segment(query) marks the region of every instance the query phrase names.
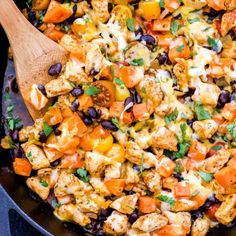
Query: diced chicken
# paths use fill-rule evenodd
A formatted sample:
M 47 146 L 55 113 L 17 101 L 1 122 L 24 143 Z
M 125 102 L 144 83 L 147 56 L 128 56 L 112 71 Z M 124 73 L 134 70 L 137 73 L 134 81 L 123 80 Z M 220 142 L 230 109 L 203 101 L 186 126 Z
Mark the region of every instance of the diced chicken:
M 133 184 L 137 184 L 139 181 L 138 171 L 134 169 L 131 163 L 127 162 L 128 163 L 124 163 L 122 167 L 122 172 L 121 172 L 123 180 L 124 178 L 125 180 L 126 185 Z
M 24 142 L 28 140 L 30 136 L 30 134 L 31 136 L 33 132 L 32 131 L 34 128 L 31 126 L 25 126 L 27 127 L 23 127 L 19 132 L 19 138 L 20 142 Z
M 43 200 L 46 200 L 49 194 L 50 189 L 49 185 L 45 182 L 40 182 L 40 179 L 37 177 L 31 177 L 26 180 L 26 182 L 27 186 L 34 192 L 38 194 Z
M 43 169 L 39 169 L 37 175 L 38 173 L 38 177 L 42 180 L 47 180 L 45 181 L 49 184 L 50 188 L 54 187 L 54 186 L 56 183 L 58 179 L 59 175 L 59 169 L 55 168 L 56 169 L 49 168 L 45 168 Z
M 221 205 L 218 209 L 215 214 L 216 219 L 221 223 L 225 225 L 227 225 L 231 222 L 233 221 L 236 216 L 236 194 L 231 194 L 233 195 L 229 195 L 225 198 L 225 202 L 224 200 Z
M 72 204 L 66 204 L 68 205 L 63 205 L 55 209 L 54 214 L 61 220 L 66 221 L 70 221 L 72 220 L 77 223 L 83 227 L 90 223 L 91 222 L 89 218 L 79 210 L 77 206 Z
M 104 23 L 109 19 L 110 15 L 108 9 L 108 0 L 92 0 L 91 3 L 96 17 L 103 23 Z
M 161 127 L 156 130 L 152 132 L 151 137 L 152 135 L 152 142 L 153 142 L 152 146 L 162 149 L 166 149 L 172 151 L 177 151 L 177 140 L 176 136 L 174 132 L 170 130 L 165 127 Z
M 236 59 L 236 41 L 233 41 L 231 47 L 227 48 L 224 48 L 223 52 L 222 53 L 222 57 L 227 58 L 231 58 Z
M 191 236 L 205 236 L 207 233 L 210 227 L 210 223 L 208 219 L 206 218 L 198 218 L 194 221 L 191 232 Z
M 229 151 L 225 149 L 220 149 L 222 150 L 219 150 L 212 156 L 204 160 L 200 166 L 200 169 L 209 173 L 215 173 L 221 169 L 228 161 L 230 156 L 230 152 Z
M 132 228 L 138 229 L 145 232 L 150 232 L 161 228 L 166 225 L 167 225 L 168 221 L 168 220 L 166 217 L 156 213 L 149 213 L 151 214 L 147 214 L 140 217 L 133 223 Z
M 161 191 L 161 177 L 157 171 L 155 170 L 145 170 L 147 171 L 143 171 L 142 176 L 145 183 L 150 191 L 157 193 Z
M 127 236 L 150 236 L 150 234 L 139 230 L 138 229 L 134 229 L 130 228 L 132 229 L 128 229 L 126 233 Z
M 25 143 L 21 145 L 23 149 L 26 154 L 27 157 L 31 164 L 33 169 L 36 170 L 43 168 L 46 168 L 50 166 L 50 163 L 43 151 L 42 149 L 34 144 Z
M 97 213 L 98 213 L 98 212 L 100 208 L 96 202 L 91 199 L 89 195 L 83 194 L 81 194 L 76 197 L 76 204 L 79 208 L 81 212 L 86 213 L 90 212 Z
M 101 178 L 95 177 L 90 177 L 89 181 L 93 188 L 94 188 L 95 192 L 104 196 L 109 196 L 110 194 L 110 193 L 103 181 L 102 182 Z
M 125 146 L 128 141 L 128 137 L 125 133 L 120 130 L 119 130 L 115 132 L 113 132 L 113 134 L 114 136 L 118 142 L 120 144 L 124 146 Z
M 85 164 L 86 168 L 92 176 L 94 176 L 99 177 L 104 171 L 106 166 L 105 165 L 105 161 L 107 158 L 103 155 L 97 153 L 91 152 L 86 152 L 85 157 Z
M 193 124 L 193 128 L 196 133 L 200 139 L 207 139 L 211 138 L 216 131 L 217 131 L 218 127 L 218 124 L 213 120 L 209 119 L 207 120 L 199 121 L 195 121 Z
M 143 167 L 146 168 L 154 167 L 155 166 L 157 161 L 155 155 L 151 154 L 153 153 L 143 151 L 137 144 L 131 141 L 127 143 L 126 148 L 126 159 L 130 161 L 130 162 L 135 164 L 140 165 L 141 162 L 143 162 Z
M 137 132 L 136 133 L 134 129 L 131 129 L 130 131 L 130 135 L 133 139 L 134 138 L 135 143 L 138 144 L 141 149 L 146 149 L 150 146 L 152 142 L 150 133 L 149 133 L 148 129 L 142 129 L 141 131 Z
M 45 86 L 46 91 L 47 95 L 47 97 L 53 97 L 65 94 L 71 91 L 73 88 L 69 81 L 68 81 L 62 77 L 61 78 L 55 79 L 52 80 L 48 82 Z
M 182 212 L 174 213 L 169 211 L 165 211 L 164 214 L 168 219 L 170 225 L 171 224 L 177 224 L 182 226 L 186 232 L 187 233 L 191 232 L 190 231 L 191 225 L 191 214 L 187 212 Z
M 81 191 L 88 192 L 86 191 L 91 191 L 92 189 L 90 185 L 81 181 L 74 175 L 65 171 L 62 171 L 54 188 L 54 192 L 56 197 L 59 196 L 64 196 L 69 194 L 78 195 Z
M 128 218 L 127 216 L 120 213 L 116 211 L 113 211 L 112 213 L 107 219 L 104 223 L 103 229 L 106 234 L 109 235 L 122 235 L 127 231 L 128 225 Z
M 105 179 L 120 178 L 121 174 L 121 166 L 122 164 L 118 162 L 116 162 L 112 164 L 107 166 L 105 170 Z
M 59 43 L 62 47 L 64 47 L 67 51 L 72 52 L 76 51 L 77 49 L 78 51 L 79 43 L 80 42 L 78 42 L 76 37 L 73 35 L 65 34 L 61 39 Z
M 138 198 L 137 194 L 132 194 L 134 195 L 129 195 L 121 197 L 115 200 L 110 206 L 112 208 L 113 208 L 121 213 L 126 214 L 131 214 L 134 210 L 135 209 Z
M 194 201 L 186 199 L 176 199 L 174 206 L 172 208 L 173 211 L 176 212 L 189 211 L 198 209 L 198 205 L 196 201 Z

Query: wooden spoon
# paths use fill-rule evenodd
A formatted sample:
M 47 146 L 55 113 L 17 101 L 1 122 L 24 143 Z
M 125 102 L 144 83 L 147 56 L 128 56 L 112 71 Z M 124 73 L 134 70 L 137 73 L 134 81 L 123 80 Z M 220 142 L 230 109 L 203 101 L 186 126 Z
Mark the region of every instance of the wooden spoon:
M 58 44 L 48 38 L 28 22 L 28 21 L 19 10 L 12 0 L 5 0 L 1 2 L 0 11 L 0 22 L 6 33 L 10 43 L 13 52 L 13 56 L 16 72 L 17 82 L 21 93 L 28 110 L 32 118 L 35 119 L 43 116 L 48 107 L 52 103 L 49 101 L 46 107 L 39 111 L 34 108 L 28 101 L 30 91 L 32 84 L 45 84 L 52 79 L 56 78 L 47 74 L 50 66 L 56 63 L 60 63 L 65 64 L 67 57 L 67 52 Z

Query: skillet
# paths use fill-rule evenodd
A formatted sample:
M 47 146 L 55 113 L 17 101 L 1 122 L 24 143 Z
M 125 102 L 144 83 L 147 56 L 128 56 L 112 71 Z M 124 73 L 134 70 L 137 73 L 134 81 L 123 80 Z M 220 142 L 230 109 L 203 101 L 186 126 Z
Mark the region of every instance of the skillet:
M 53 209 L 48 204 L 41 201 L 28 189 L 23 178 L 13 174 L 12 165 L 11 152 L 1 149 L 0 150 L 0 197 L 1 201 L 0 206 L 0 235 L 17 235 L 15 236 L 23 235 L 23 231 L 20 229 L 14 229 L 11 225 L 9 218 L 17 212 L 19 214 L 40 233 L 34 236 L 40 235 L 55 235 L 66 236 L 85 235 L 85 232 L 77 225 L 69 223 L 65 223 L 57 219 L 53 214 Z M 4 137 L 4 128 L 3 124 L 5 109 L 6 111 L 4 92 L 9 89 L 10 94 L 16 109 L 17 116 L 21 118 L 24 124 L 30 124 L 32 121 L 30 117 L 19 93 L 17 93 L 14 84 L 14 66 L 12 61 L 8 60 L 7 56 L 7 52 L 9 44 L 2 28 L 0 28 L 0 87 L 2 91 L 0 97 L 2 106 L 0 106 L 0 112 L 2 115 L 0 130 L 0 138 Z M 236 225 L 232 224 L 232 226 L 228 228 L 221 226 L 208 234 L 210 236 L 236 236 Z M 21 9 L 22 7 L 22 1 L 16 0 L 16 2 Z M 32 235 L 28 227 L 25 235 Z

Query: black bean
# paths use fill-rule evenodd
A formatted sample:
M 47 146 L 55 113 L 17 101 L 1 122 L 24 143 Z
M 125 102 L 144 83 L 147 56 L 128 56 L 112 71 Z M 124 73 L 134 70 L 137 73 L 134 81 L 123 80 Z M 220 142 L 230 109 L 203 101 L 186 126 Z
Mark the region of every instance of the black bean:
M 204 209 L 208 209 L 212 204 L 212 202 L 207 199 L 203 206 L 201 207 Z
M 14 130 L 11 136 L 13 141 L 16 142 L 20 141 L 19 140 L 19 131 L 18 130 Z
M 98 74 L 99 72 L 99 70 L 97 70 L 94 68 L 92 68 L 90 72 L 91 75 L 94 76 Z
M 107 208 L 105 209 L 101 209 L 99 213 L 99 215 L 106 216 L 107 217 L 111 214 L 112 210 L 111 208 Z
M 128 195 L 132 195 L 136 193 L 135 192 L 131 190 L 125 192 L 127 196 Z
M 209 142 L 213 144 L 214 142 L 215 144 L 215 140 L 213 138 L 209 138 Z
M 230 102 L 235 101 L 235 96 L 232 92 L 232 94 L 230 94 Z
M 133 97 L 127 97 L 125 100 L 124 105 L 125 107 L 129 105 L 132 106 L 130 108 L 125 111 L 127 112 L 131 112 L 134 102 L 134 101 Z
M 37 28 L 38 27 L 40 26 L 40 21 L 37 19 L 36 19 L 31 22 L 33 26 Z
M 105 129 L 113 131 L 117 131 L 119 129 L 109 120 L 103 120 L 101 123 L 102 127 Z
M 213 194 L 207 199 L 211 202 L 213 203 L 217 203 L 220 201 L 216 198 L 215 194 Z
M 195 211 L 191 212 L 192 217 L 193 219 L 202 218 L 203 216 L 203 212 L 200 210 Z
M 80 2 L 78 1 L 80 0 L 71 0 L 71 2 L 76 3 Z
M 93 122 L 93 120 L 89 117 L 85 115 L 84 115 L 82 119 L 86 126 L 87 125 L 91 125 Z
M 146 34 L 147 35 L 142 35 L 140 38 L 141 41 L 145 41 L 147 45 L 151 45 L 155 44 L 156 41 L 154 37 L 150 35 Z
M 138 92 L 136 90 L 134 93 L 134 102 L 138 104 L 142 103 L 142 99 Z
M 53 167 L 59 166 L 58 165 L 62 162 L 60 161 L 62 160 L 58 159 L 49 164 L 52 166 Z
M 31 22 L 35 20 L 36 18 L 36 13 L 31 11 L 28 13 L 28 20 Z
M 71 107 L 72 112 L 73 111 L 77 111 L 79 107 L 80 104 L 79 103 L 78 99 L 76 99 L 72 102 Z
M 173 173 L 173 177 L 175 177 L 178 181 L 179 182 L 185 179 L 180 175 L 182 174 L 178 173 Z
M 129 217 L 129 221 L 132 225 L 138 218 L 138 216 L 137 212 L 133 212 Z
M 231 82 L 230 80 L 230 85 L 232 85 L 236 84 L 236 80 L 232 80 Z
M 46 96 L 46 92 L 45 88 L 43 84 L 38 84 L 38 88 L 41 93 Z
M 168 58 L 167 54 L 166 53 L 162 53 L 158 56 L 157 60 L 158 58 L 159 65 L 161 65 L 165 64 Z
M 98 217 L 98 221 L 100 222 L 104 222 L 105 221 L 107 217 L 100 215 Z
M 89 107 L 87 111 L 88 114 L 91 118 L 96 119 L 97 117 L 97 112 L 95 108 L 93 107 Z
M 224 105 L 229 102 L 230 102 L 230 92 L 227 90 L 223 90 L 219 96 L 218 101 L 223 105 Z
M 13 153 L 14 157 L 18 157 L 19 158 L 23 156 L 23 152 L 21 148 L 15 148 Z
M 108 3 L 108 11 L 111 12 L 113 8 L 113 3 Z
M 45 135 L 44 131 L 40 131 L 39 134 L 39 141 L 43 143 L 46 142 L 47 138 L 46 133 Z
M 17 93 L 18 93 L 19 90 L 18 85 L 15 77 L 11 82 L 11 88 L 12 92 Z
M 58 63 L 51 65 L 48 71 L 48 74 L 52 76 L 57 75 L 59 75 L 62 69 L 62 64 L 61 63 Z
M 54 134 L 57 136 L 61 135 L 62 132 L 57 128 L 54 130 Z
M 186 124 L 187 123 L 189 126 L 193 126 L 192 125 L 194 121 L 192 120 L 187 120 Z
M 99 231 L 95 233 L 95 236 L 105 236 L 105 232 L 104 234 L 103 231 Z
M 137 37 L 137 36 L 141 37 L 143 34 L 143 30 L 140 26 L 135 32 L 135 36 Z
M 81 96 L 84 92 L 83 89 L 79 88 L 74 88 L 71 92 L 72 95 L 77 98 L 77 97 Z
M 97 116 L 97 118 L 100 118 L 102 114 L 102 111 L 99 109 L 96 110 Z
M 133 169 L 139 172 L 140 170 L 140 166 L 135 164 L 133 167 Z

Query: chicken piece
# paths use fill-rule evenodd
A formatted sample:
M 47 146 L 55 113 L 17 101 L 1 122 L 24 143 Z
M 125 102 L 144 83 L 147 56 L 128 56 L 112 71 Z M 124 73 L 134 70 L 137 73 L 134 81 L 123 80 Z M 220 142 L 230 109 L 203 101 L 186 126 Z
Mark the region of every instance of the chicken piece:
M 127 231 L 128 225 L 128 218 L 127 216 L 120 213 L 116 211 L 113 211 L 112 213 L 107 219 L 104 223 L 103 230 L 107 235 L 122 235 Z
M 108 0 L 92 0 L 91 2 L 95 15 L 98 19 L 100 21 L 103 23 L 104 23 L 109 19 L 110 15 L 108 9 Z
M 76 197 L 76 204 L 79 208 L 81 212 L 86 213 L 90 212 L 97 213 L 98 213 L 100 208 L 96 202 L 91 199 L 89 195 L 83 194 L 81 194 Z
M 79 46 L 79 43 L 76 37 L 77 36 L 66 34 L 61 38 L 61 39 L 59 43 L 60 45 L 68 51 L 70 52 L 74 52 L 78 50 Z
M 207 233 L 210 227 L 210 223 L 208 219 L 206 218 L 197 218 L 194 222 L 192 226 L 191 232 L 191 236 L 205 236 Z
M 125 180 L 126 185 L 133 184 L 137 184 L 139 182 L 139 178 L 138 171 L 134 169 L 132 164 L 129 162 L 127 162 L 122 165 L 121 175 L 122 179 L 126 179 Z
M 71 91 L 73 88 L 69 81 L 62 77 L 57 78 L 59 79 L 54 79 L 50 81 L 45 85 L 45 89 L 47 94 L 47 97 L 53 97 L 65 94 Z
M 56 169 L 49 168 L 45 168 L 43 169 L 39 169 L 37 175 L 38 173 L 38 177 L 42 180 L 47 182 L 48 183 L 49 183 L 50 188 L 54 187 L 58 179 L 59 175 L 59 169 L 55 168 Z
M 156 166 L 157 162 L 155 155 L 151 154 L 153 153 L 143 151 L 135 142 L 129 141 L 126 145 L 126 152 L 125 156 L 127 160 L 128 160 L 132 163 L 139 165 L 140 165 L 141 162 L 143 162 L 143 168 L 148 168 Z
M 131 214 L 134 210 L 135 209 L 138 198 L 137 194 L 132 194 L 134 195 L 129 195 L 121 197 L 117 199 L 111 203 L 110 207 L 120 212 L 120 213 L 127 214 Z
M 140 217 L 133 223 L 132 228 L 138 229 L 145 232 L 150 232 L 161 228 L 166 225 L 167 225 L 168 221 L 168 220 L 165 216 L 155 213 L 149 213 L 151 214 L 147 214 Z
M 128 229 L 126 233 L 126 236 L 150 236 L 150 234 L 139 230 L 138 229 L 134 229 L 130 228 L 132 229 Z
M 56 197 L 64 196 L 69 194 L 78 195 L 81 191 L 86 192 L 91 191 L 92 189 L 90 185 L 81 181 L 74 175 L 65 171 L 62 171 L 59 176 L 58 180 L 54 188 L 54 192 Z
M 31 164 L 33 169 L 36 170 L 43 168 L 45 168 L 50 167 L 50 163 L 43 151 L 42 149 L 34 144 L 25 143 L 21 145 L 27 157 Z
M 229 31 L 233 28 L 236 27 L 236 10 L 229 12 L 224 13 L 221 20 L 221 34 L 224 38 L 228 32 Z
M 27 127 L 23 127 L 19 132 L 19 141 L 22 142 L 26 142 L 29 138 L 31 134 L 32 136 L 33 132 L 32 132 L 34 128 L 31 126 L 25 126 Z
M 174 206 L 172 208 L 173 211 L 175 212 L 190 211 L 198 209 L 198 203 L 195 201 L 190 200 L 186 199 L 176 199 Z
M 162 91 L 159 83 L 157 83 L 154 76 L 146 75 L 145 74 L 144 79 L 141 80 L 137 87 L 140 94 L 144 99 L 148 107 L 149 111 L 149 113 L 153 113 L 155 109 L 155 108 L 159 106 L 163 98 L 163 93 Z
M 113 164 L 106 167 L 105 172 L 105 179 L 107 179 L 120 178 L 121 174 L 121 166 L 122 164 L 118 162 L 114 162 Z
M 90 219 L 84 214 L 80 211 L 76 205 L 70 204 L 66 204 L 68 205 L 63 205 L 55 209 L 54 214 L 61 220 L 66 221 L 70 221 L 72 220 L 77 223 L 83 227 L 90 223 L 91 223 Z
M 134 137 L 134 142 L 139 145 L 140 148 L 142 149 L 146 149 L 150 146 L 152 142 L 150 133 L 149 133 L 148 129 L 142 129 L 141 131 L 137 132 L 136 133 L 134 129 L 131 129 L 130 131 L 130 135 L 133 139 Z
M 92 77 L 87 75 L 83 69 L 75 60 L 71 60 L 66 63 L 65 72 L 65 78 L 74 83 L 78 85 L 79 85 L 85 82 L 86 83 L 92 82 L 93 80 L 93 78 Z
M 97 193 L 102 195 L 105 196 L 109 196 L 111 195 L 109 191 L 104 183 L 101 179 L 102 178 L 94 177 L 90 177 L 89 181 L 92 186 Z
M 151 134 L 152 138 L 152 142 L 153 142 L 152 146 L 162 149 L 166 149 L 172 151 L 177 151 L 177 144 L 178 142 L 176 136 L 174 132 L 170 130 L 165 127 L 161 127 L 156 130 L 154 130 Z
M 128 136 L 124 133 L 126 132 L 122 132 L 121 130 L 117 130 L 119 131 L 113 132 L 113 134 L 114 136 L 120 145 L 121 144 L 123 146 L 125 146 L 128 141 Z
M 153 192 L 158 193 L 161 191 L 161 177 L 157 171 L 155 170 L 145 170 L 147 171 L 143 171 L 142 175 L 143 179 L 149 190 Z
M 200 166 L 200 169 L 206 172 L 211 173 L 215 173 L 221 169 L 228 161 L 230 156 L 230 152 L 229 151 L 225 149 L 220 149 L 222 150 L 219 150 L 212 156 L 204 160 Z
M 208 139 L 212 137 L 215 132 L 216 132 L 218 128 L 218 125 L 214 120 L 210 119 L 206 119 L 208 120 L 199 121 L 195 121 L 193 124 L 193 128 L 196 133 L 200 139 Z
M 176 224 L 181 225 L 186 232 L 187 233 L 191 232 L 190 231 L 191 225 L 191 214 L 187 212 L 182 212 L 174 213 L 169 211 L 165 211 L 164 214 L 168 219 L 170 225 L 171 224 Z
M 195 102 L 198 101 L 199 101 L 204 105 L 214 106 L 214 108 L 217 104 L 218 98 L 221 92 L 220 88 L 216 85 L 214 84 L 204 83 L 200 83 L 200 85 L 196 87 L 196 89 L 192 97 L 191 97 Z M 208 95 L 211 94 L 211 96 Z
M 227 48 L 224 48 L 222 52 L 222 57 L 225 58 L 231 58 L 236 59 L 236 41 L 232 41 L 232 43 L 231 47 Z
M 216 219 L 221 223 L 225 225 L 227 225 L 231 222 L 233 221 L 236 216 L 236 194 L 231 194 L 233 195 L 228 195 L 225 199 L 225 201 L 223 201 L 218 209 L 215 214 Z
M 38 194 L 43 200 L 46 200 L 49 194 L 50 190 L 50 188 L 48 184 L 46 183 L 48 182 L 40 182 L 40 179 L 37 177 L 31 177 L 26 180 L 26 182 L 27 186 L 34 192 Z
M 105 167 L 105 162 L 108 158 L 106 156 L 93 152 L 86 152 L 85 157 L 85 164 L 86 168 L 92 176 L 98 177 L 104 172 L 106 165 Z M 108 162 L 107 164 L 109 164 Z

